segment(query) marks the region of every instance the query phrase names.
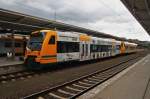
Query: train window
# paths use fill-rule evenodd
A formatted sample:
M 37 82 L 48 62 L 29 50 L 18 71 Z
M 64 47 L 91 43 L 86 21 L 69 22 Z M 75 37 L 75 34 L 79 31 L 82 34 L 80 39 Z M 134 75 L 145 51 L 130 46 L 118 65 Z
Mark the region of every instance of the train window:
M 119 50 L 120 50 L 121 46 L 120 45 L 116 45 L 116 49 Z
M 106 52 L 106 47 L 107 46 L 103 45 L 103 52 Z
M 15 43 L 15 47 L 21 47 L 21 43 Z
M 93 47 L 94 52 L 97 52 L 97 46 L 95 44 Z
M 86 53 L 86 57 L 88 54 L 88 44 L 86 44 L 86 49 L 85 47 Z
M 84 51 L 85 47 L 84 49 L 84 44 L 82 44 L 82 56 L 84 56 Z
M 111 50 L 111 46 L 109 45 L 101 45 L 101 52 L 107 52 Z
M 37 33 L 31 34 L 30 41 L 30 42 L 34 43 L 32 42 L 37 42 L 35 43 L 39 42 L 43 42 L 43 41 L 45 34 L 44 32 L 39 32 Z
M 97 46 L 97 52 L 99 52 L 99 45 L 95 45 Z
M 97 45 L 91 44 L 90 47 L 90 51 L 93 52 L 100 52 L 101 50 L 101 45 Z
M 101 52 L 101 45 L 98 45 L 98 51 Z
M 77 42 L 70 42 L 58 41 L 57 44 L 57 52 L 60 53 L 66 53 L 75 52 L 79 52 L 79 43 Z
M 104 50 L 104 45 L 101 45 L 101 52 L 105 51 Z
M 60 41 L 58 41 L 57 44 L 57 52 L 60 53 L 66 53 L 67 50 L 66 49 L 65 43 Z
M 12 47 L 12 43 L 10 42 L 5 42 L 5 47 Z
M 72 42 L 67 42 L 69 43 L 66 43 L 67 52 L 76 52 L 76 48 L 75 45 L 77 45 Z
M 112 46 L 110 45 L 108 45 L 108 51 L 111 51 L 112 50 Z
M 74 48 L 74 52 L 79 52 L 79 43 L 77 42 L 73 42 L 75 43 Z
M 66 46 L 68 54 L 70 52 L 79 52 L 79 43 L 75 42 L 67 42 Z
M 55 44 L 55 37 L 56 36 L 52 35 L 49 41 L 49 44 Z
M 90 47 L 90 53 L 93 52 L 92 49 L 93 48 L 93 44 L 91 44 Z

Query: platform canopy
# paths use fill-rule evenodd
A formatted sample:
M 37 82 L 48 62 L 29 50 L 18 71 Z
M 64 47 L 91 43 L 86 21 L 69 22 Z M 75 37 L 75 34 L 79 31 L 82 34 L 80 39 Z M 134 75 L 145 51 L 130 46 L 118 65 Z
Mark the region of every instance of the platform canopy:
M 145 29 L 148 33 L 150 36 L 150 0 L 121 0 L 124 4 L 135 17 L 139 22 Z
M 109 38 L 120 40 L 126 40 L 125 38 L 121 38 L 107 34 L 100 32 L 89 29 L 84 28 L 77 26 L 55 21 L 46 19 L 33 16 L 24 14 L 17 12 L 12 11 L 0 8 L 0 30 L 14 30 L 18 32 L 16 33 L 21 33 L 30 34 L 32 31 L 44 29 L 55 29 L 65 31 L 71 31 L 84 33 L 95 36 Z M 1 31 L 0 33 L 2 33 Z

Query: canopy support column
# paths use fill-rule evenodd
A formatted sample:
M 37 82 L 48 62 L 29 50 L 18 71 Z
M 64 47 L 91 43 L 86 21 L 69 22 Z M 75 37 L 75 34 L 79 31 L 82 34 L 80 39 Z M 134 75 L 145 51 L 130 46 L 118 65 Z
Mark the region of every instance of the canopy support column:
M 13 50 L 11 50 L 12 56 L 12 60 L 14 60 L 15 56 L 15 38 L 14 37 L 15 31 L 13 30 L 11 34 L 12 47 L 11 49 Z

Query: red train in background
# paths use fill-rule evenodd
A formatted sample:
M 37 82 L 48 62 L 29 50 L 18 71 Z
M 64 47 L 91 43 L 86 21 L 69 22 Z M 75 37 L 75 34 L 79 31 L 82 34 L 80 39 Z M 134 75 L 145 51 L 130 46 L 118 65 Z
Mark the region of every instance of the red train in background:
M 19 56 L 17 55 L 22 56 L 23 56 L 25 52 L 26 47 L 26 43 L 29 37 L 27 35 L 23 35 L 15 34 L 13 38 L 12 38 L 11 34 L 0 34 L 0 56 L 7 56 L 8 52 L 10 54 L 12 54 L 13 48 L 13 40 L 14 42 L 14 51 L 16 56 Z M 14 41 L 13 39 L 14 37 Z

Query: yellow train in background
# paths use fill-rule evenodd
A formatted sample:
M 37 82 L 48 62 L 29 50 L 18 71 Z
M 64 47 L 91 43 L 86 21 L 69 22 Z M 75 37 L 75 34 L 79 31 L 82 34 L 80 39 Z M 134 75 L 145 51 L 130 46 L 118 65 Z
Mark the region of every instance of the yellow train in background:
M 126 42 L 122 41 L 118 41 L 114 39 L 102 38 L 90 36 L 83 33 L 73 32 L 65 32 L 49 30 L 42 30 L 38 31 L 32 32 L 30 38 L 27 44 L 26 52 L 25 57 L 25 66 L 26 66 L 30 69 L 39 69 L 43 68 L 43 65 L 41 64 L 48 64 L 64 62 L 77 61 L 83 61 L 96 59 L 101 58 L 114 56 L 119 54 L 130 53 L 135 52 L 136 50 L 137 44 L 133 43 Z M 48 66 L 52 66 L 54 65 L 50 65 Z

